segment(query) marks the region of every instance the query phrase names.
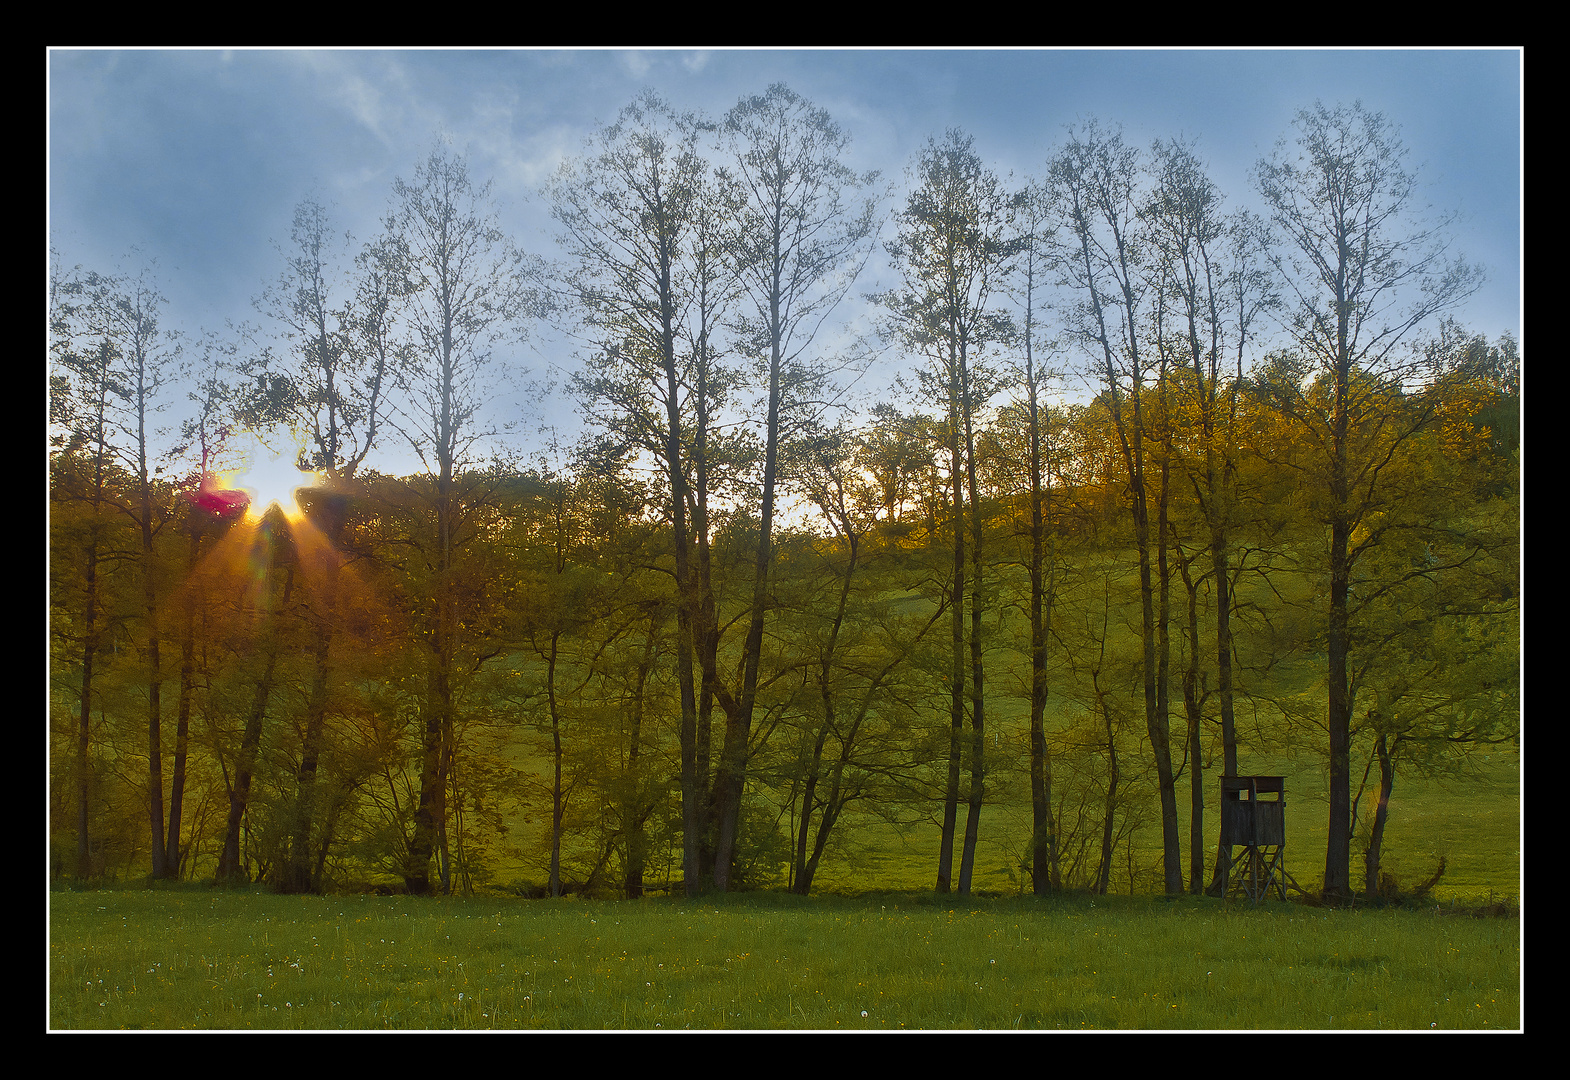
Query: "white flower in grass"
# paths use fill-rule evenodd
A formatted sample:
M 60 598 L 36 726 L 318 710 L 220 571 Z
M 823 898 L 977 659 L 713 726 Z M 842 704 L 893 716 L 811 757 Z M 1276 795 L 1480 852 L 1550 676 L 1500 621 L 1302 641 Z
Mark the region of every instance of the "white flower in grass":
M 869 1015 L 867 1010 L 862 1010 L 860 1015 L 864 1018 Z

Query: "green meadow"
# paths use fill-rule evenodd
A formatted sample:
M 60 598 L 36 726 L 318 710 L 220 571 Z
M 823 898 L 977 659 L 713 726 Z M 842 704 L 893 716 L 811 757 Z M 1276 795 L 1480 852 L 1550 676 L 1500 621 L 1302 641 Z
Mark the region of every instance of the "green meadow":
M 1034 899 L 1019 874 L 1009 875 L 1007 843 L 982 843 L 974 896 L 934 895 L 924 836 L 851 828 L 836 859 L 826 862 L 821 894 L 805 898 L 767 890 L 693 899 L 655 894 L 642 900 L 524 900 L 510 894 L 428 899 L 379 895 L 278 896 L 261 887 L 226 889 L 192 883 L 51 891 L 48 1026 L 55 1030 L 940 1030 L 1518 1030 L 1521 1026 L 1521 916 L 1520 887 L 1518 758 L 1514 752 L 1482 759 L 1470 777 L 1415 779 L 1393 799 L 1387 863 L 1406 887 L 1428 877 L 1443 857 L 1447 871 L 1424 901 L 1332 910 L 1294 902 L 1154 896 L 1149 889 Z M 1306 890 L 1316 888 L 1324 860 L 1324 805 L 1311 767 L 1260 758 L 1257 771 L 1289 770 L 1287 867 Z M 991 819 L 995 838 L 1008 832 L 1002 806 Z
M 543 902 L 485 897 L 423 901 L 400 896 L 280 897 L 265 892 L 189 887 L 52 893 L 48 1025 L 53 1029 L 397 1030 L 401 1029 L 748 1030 L 1519 1029 L 1521 1022 L 1519 917 L 1470 917 L 1463 908 L 1329 910 L 1294 904 L 1140 897 L 960 898 L 921 893 L 798 898 L 763 892 L 693 900 Z

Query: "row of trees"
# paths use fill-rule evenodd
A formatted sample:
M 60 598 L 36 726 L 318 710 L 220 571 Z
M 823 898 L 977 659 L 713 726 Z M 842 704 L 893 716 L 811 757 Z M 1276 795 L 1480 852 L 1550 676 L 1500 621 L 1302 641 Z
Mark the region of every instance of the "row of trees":
M 547 187 L 565 259 L 552 267 L 525 258 L 497 228 L 489 190 L 440 147 L 396 188 L 382 235 L 353 254 L 339 249 L 321 206 L 301 204 L 281 280 L 260 300 L 274 337 L 185 347 L 194 414 L 164 465 L 191 461 L 194 481 L 164 481 L 148 427 L 176 350 L 157 333 L 158 298 L 147 281 L 59 273 L 52 298 L 52 704 L 56 814 L 75 809 L 76 860 L 56 870 L 87 878 L 106 866 L 105 832 L 125 837 L 123 797 L 146 807 L 154 877 L 178 875 L 222 828 L 219 879 L 264 874 L 286 890 L 316 890 L 358 868 L 394 874 L 414 894 L 471 887 L 507 853 L 509 829 L 547 805 L 548 892 L 611 882 L 636 897 L 661 852 L 674 852 L 688 893 L 784 877 L 805 893 L 846 817 L 941 829 L 936 888 L 970 892 L 984 811 L 1018 773 L 1031 813 L 1018 847 L 1034 889 L 1109 888 L 1117 851 L 1156 807 L 1165 891 L 1221 887 L 1229 853 L 1204 841 L 1204 770 L 1219 743 L 1224 774 L 1239 771 L 1239 702 L 1325 753 L 1331 781 L 1326 896 L 1351 896 L 1354 744 L 1381 768 L 1364 869 L 1373 889 L 1397 763 L 1436 767 L 1515 731 L 1518 353 L 1435 321 L 1474 291 L 1480 276 L 1410 215 L 1414 187 L 1392 126 L 1361 108 L 1310 108 L 1255 176 L 1265 216 L 1228 211 L 1191 144 L 1164 140 L 1144 153 L 1095 123 L 1072 130 L 1039 179 L 1011 188 L 953 131 L 918 153 L 885 250 L 899 278 L 868 298 L 880 314 L 877 341 L 910 361 L 892 397 L 865 414 L 842 408 L 848 377 L 871 353 L 832 324 L 877 244 L 876 180 L 844 165 L 845 135 L 826 113 L 779 85 L 711 121 L 642 94 Z M 540 317 L 568 330 L 584 364 L 572 383 L 590 433 L 531 462 L 480 458 L 497 357 Z M 307 438 L 302 512 L 246 522 L 212 476 L 228 435 L 282 423 Z M 164 797 L 163 652 L 181 652 L 173 777 Z M 418 454 L 425 471 L 401 478 L 366 471 L 370 451 L 389 436 Z M 1183 873 L 1177 785 L 1190 780 L 1188 882 Z M 1070 371 L 1093 387 L 1088 405 L 1054 404 Z M 196 750 L 204 813 L 183 812 Z M 1172 733 L 1172 689 L 1183 696 L 1183 735 Z

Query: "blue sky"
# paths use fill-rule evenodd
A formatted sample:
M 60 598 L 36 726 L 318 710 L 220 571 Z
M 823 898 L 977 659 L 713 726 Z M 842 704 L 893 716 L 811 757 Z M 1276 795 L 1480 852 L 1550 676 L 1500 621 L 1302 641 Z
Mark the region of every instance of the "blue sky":
M 1092 117 L 1119 125 L 1137 145 L 1180 134 L 1194 138 L 1231 205 L 1249 205 L 1248 169 L 1284 135 L 1300 106 L 1359 100 L 1398 123 L 1435 210 L 1458 212 L 1454 246 L 1489 269 L 1489 284 L 1458 314 L 1463 323 L 1491 337 L 1520 333 L 1521 54 L 1514 50 L 646 50 L 642 51 L 60 50 L 49 53 L 49 237 L 65 262 L 103 271 L 126 265 L 132 247 L 155 259 L 169 306 L 166 325 L 193 334 L 231 321 L 261 321 L 251 302 L 283 267 L 274 243 L 287 241 L 293 206 L 309 192 L 324 199 L 339 227 L 368 240 L 388 205 L 394 177 L 408 177 L 441 131 L 467 152 L 473 176 L 493 179 L 507 229 L 530 253 L 552 257 L 552 222 L 537 189 L 598 123 L 607 122 L 645 86 L 680 106 L 721 114 L 739 99 L 780 80 L 827 110 L 852 135 L 849 164 L 902 184 L 906 166 L 928 138 L 960 126 L 994 168 L 1019 180 L 1037 174 L 1068 123 Z M 570 347 L 543 327 L 522 362 L 537 371 L 573 363 Z M 858 293 L 889 284 L 869 278 Z

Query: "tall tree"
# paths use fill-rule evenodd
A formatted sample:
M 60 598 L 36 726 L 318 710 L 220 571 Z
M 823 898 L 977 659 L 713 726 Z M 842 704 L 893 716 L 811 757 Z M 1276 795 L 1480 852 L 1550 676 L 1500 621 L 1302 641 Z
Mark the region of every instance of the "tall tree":
M 246 636 L 246 681 L 250 692 L 243 711 L 244 725 L 234 760 L 232 778 L 226 773 L 229 801 L 223 845 L 215 875 L 219 884 L 239 884 L 249 880 L 248 861 L 242 848 L 242 828 L 251 805 L 252 790 L 260 760 L 264 724 L 280 679 L 279 660 L 290 648 L 297 620 L 293 596 L 298 560 L 297 540 L 281 508 L 275 504 L 269 507 L 250 535 L 249 561 L 256 579 L 252 603 L 241 605 L 251 631 Z
M 50 491 L 55 498 L 82 502 L 87 521 L 76 537 L 82 588 L 78 607 L 70 621 L 55 619 L 54 626 L 72 625 L 80 676 L 76 716 L 72 775 L 76 798 L 76 841 L 75 876 L 82 881 L 93 875 L 90 827 L 91 784 L 90 756 L 95 667 L 103 647 L 106 616 L 102 575 L 116 561 L 108 547 L 110 482 L 114 467 L 111 437 L 113 399 L 122 386 L 119 350 L 110 338 L 89 333 L 84 318 L 84 282 L 76 273 L 66 274 L 56 268 L 51 277 L 51 308 L 49 314 L 51 446 L 56 473 Z M 55 550 L 51 562 L 57 566 L 64 553 Z
M 1322 454 L 1320 514 L 1328 529 L 1327 724 L 1329 735 L 1329 833 L 1323 888 L 1327 900 L 1350 899 L 1351 801 L 1349 747 L 1355 688 L 1349 671 L 1351 588 L 1358 562 L 1386 536 L 1376 519 L 1383 505 L 1382 485 L 1394 450 L 1427 421 L 1399 407 L 1404 372 L 1396 349 L 1412 331 L 1474 293 L 1483 280 L 1480 268 L 1448 254 L 1447 219 L 1426 222 L 1419 217 L 1417 175 L 1407 167 L 1399 132 L 1384 116 L 1357 103 L 1331 108 L 1319 103 L 1297 112 L 1291 146 L 1284 140 L 1256 166 L 1255 181 L 1276 234 L 1271 256 L 1290 303 L 1290 334 L 1303 367 L 1294 380 L 1272 379 L 1277 405 L 1309 429 Z
M 447 764 L 455 717 L 453 678 L 461 633 L 456 582 L 466 512 L 458 474 L 471 463 L 488 430 L 482 408 L 494 391 L 494 349 L 518 340 L 538 305 L 524 257 L 499 227 L 489 185 L 472 182 L 466 159 L 439 145 L 417 166 L 412 180 L 397 179 L 386 232 L 397 239 L 411 285 L 401 310 L 413 337 L 407 360 L 395 369 L 402 395 L 400 431 L 430 475 L 434 528 L 426 554 L 433 586 L 427 623 L 427 687 L 422 709 L 421 783 L 405 881 L 411 894 L 431 893 L 430 862 L 445 834 Z M 444 856 L 440 868 L 441 888 L 450 890 L 450 864 Z
M 321 475 L 301 497 L 312 525 L 324 543 L 312 546 L 316 572 L 308 576 L 313 639 L 314 664 L 299 763 L 288 854 L 281 868 L 280 887 L 287 892 L 315 891 L 321 884 L 310 874 L 315 795 L 332 667 L 332 646 L 338 619 L 340 549 L 354 476 L 374 444 L 385 410 L 384 391 L 401 356 L 395 336 L 395 307 L 410 289 L 399 239 L 385 236 L 355 257 L 355 282 L 345 286 L 339 261 L 349 238 L 336 242 L 325 206 L 309 197 L 296 206 L 291 232 L 292 247 L 284 251 L 285 269 L 258 305 L 279 324 L 290 355 L 276 360 L 277 374 L 288 385 L 289 424 L 307 436 L 310 446 L 299 462 Z M 345 288 L 353 288 L 353 296 L 340 295 Z
M 915 186 L 898 218 L 900 232 L 887 248 L 905 282 L 902 287 L 877 298 L 889 314 L 891 332 L 905 347 L 926 356 L 933 365 L 920 373 L 925 387 L 945 405 L 951 478 L 953 565 L 950 585 L 952 654 L 949 765 L 937 883 L 939 893 L 950 890 L 968 666 L 971 737 L 969 802 L 957 891 L 968 895 L 984 790 L 984 717 L 983 620 L 987 598 L 982 577 L 982 508 L 978 497 L 975 434 L 977 416 L 998 389 L 997 377 L 984 363 L 988 347 L 1011 340 L 1014 326 L 1008 313 L 993 303 L 1018 245 L 1009 236 L 1009 199 L 996 175 L 983 165 L 970 136 L 953 129 L 940 141 L 931 139 L 914 166 Z M 970 602 L 968 649 L 964 612 L 967 595 Z
M 78 313 L 84 321 L 84 329 L 102 344 L 108 342 L 119 367 L 107 384 L 104 418 L 108 422 L 102 448 L 118 456 L 132 483 L 112 502 L 139 533 L 140 551 L 137 562 L 141 586 L 142 647 L 147 703 L 147 804 L 154 878 L 168 877 L 163 840 L 162 711 L 161 692 L 163 679 L 159 617 L 161 574 L 155 554 L 155 540 L 171 514 L 156 474 L 163 470 L 156 462 L 154 419 L 165 403 L 161 400 L 169 368 L 178 353 L 173 337 L 160 331 L 158 323 L 164 302 L 148 267 L 135 274 L 107 276 L 89 272 L 80 282 Z
M 181 658 L 176 706 L 175 755 L 171 774 L 165 864 L 171 877 L 179 878 L 187 846 L 182 842 L 193 707 L 197 696 L 200 664 L 198 654 L 199 626 L 205 622 L 211 598 L 206 575 L 200 572 L 203 541 L 219 541 L 244 514 L 248 504 L 243 492 L 219 488 L 217 474 L 219 459 L 237 423 L 238 389 L 233 380 L 235 344 L 209 332 L 198 338 L 193 351 L 200 359 L 187 358 L 181 376 L 191 387 L 186 395 L 193 411 L 181 424 L 182 443 L 173 449 L 174 457 L 195 458 L 196 473 L 182 485 L 186 555 L 180 596 L 179 635 Z
M 1151 360 L 1143 346 L 1143 320 L 1151 284 L 1140 229 L 1142 167 L 1137 150 L 1125 143 L 1120 132 L 1108 132 L 1095 123 L 1073 132 L 1049 166 L 1049 177 L 1062 219 L 1066 284 L 1078 297 L 1068 316 L 1070 327 L 1091 354 L 1115 430 L 1127 481 L 1139 570 L 1146 728 L 1157 771 L 1162 821 L 1164 883 L 1169 895 L 1182 892 L 1182 874 L 1165 683 L 1166 566 L 1165 562 L 1166 454 L 1161 454 L 1161 471 L 1153 484 L 1147 459 L 1152 397 L 1147 390 Z M 1150 503 L 1157 502 L 1157 529 L 1152 537 Z M 1161 562 L 1161 582 L 1153 578 L 1152 556 Z M 1157 594 L 1163 599 L 1158 619 Z M 1166 387 L 1156 387 L 1155 401 Z
M 678 357 L 678 336 L 689 297 L 684 270 L 707 171 L 697 144 L 705 124 L 697 115 L 679 115 L 650 91 L 623 109 L 616 122 L 593 134 L 585 158 L 565 164 L 547 190 L 570 262 L 563 281 L 598 359 L 595 374 L 577 379 L 576 390 L 589 407 L 591 421 L 623 446 L 649 452 L 659 463 L 669 499 L 677 624 L 677 670 L 679 687 L 684 884 L 689 896 L 700 888 L 699 847 L 703 829 L 698 754 L 698 710 L 693 671 L 694 640 L 698 619 L 689 513 L 690 481 L 685 436 L 689 369 Z
M 1190 445 L 1198 435 L 1197 452 L 1180 453 L 1177 464 L 1186 474 L 1206 526 L 1215 601 L 1217 690 L 1222 730 L 1224 775 L 1236 776 L 1237 762 L 1231 633 L 1231 529 L 1236 499 L 1235 415 L 1247 348 L 1261 315 L 1276 299 L 1262 265 L 1259 223 L 1245 213 L 1229 218 L 1222 213 L 1222 198 L 1193 147 L 1175 139 L 1153 146 L 1154 182 L 1143 217 L 1159 269 L 1155 344 L 1178 370 L 1175 409 L 1198 420 L 1197 430 L 1182 441 Z M 1185 703 L 1188 708 L 1191 773 L 1191 888 L 1197 888 L 1203 829 L 1203 797 L 1198 739 L 1197 640 L 1191 643 L 1190 671 L 1185 676 Z M 1191 558 L 1181 556 L 1190 598 L 1190 625 L 1197 627 L 1197 584 L 1190 571 Z M 1213 889 L 1225 883 L 1229 854 L 1219 847 Z
M 1030 642 L 1030 786 L 1032 813 L 1031 856 L 1032 892 L 1039 896 L 1055 888 L 1059 882 L 1057 832 L 1052 812 L 1052 762 L 1045 735 L 1045 711 L 1049 692 L 1048 643 L 1051 632 L 1049 541 L 1046 522 L 1049 497 L 1046 475 L 1048 462 L 1043 437 L 1047 427 L 1042 393 L 1048 377 L 1037 351 L 1038 311 L 1051 267 L 1051 207 L 1046 187 L 1032 183 L 1013 197 L 1020 245 L 1017 284 L 1021 313 L 1020 341 L 1024 360 L 1023 380 L 1028 434 L 1028 471 L 1030 515 L 1029 598 Z
M 728 888 L 742 800 L 763 641 L 781 444 L 789 426 L 822 406 L 830 365 L 814 352 L 817 333 L 852 286 L 866 260 L 874 232 L 875 200 L 859 198 L 860 190 L 874 182 L 876 174 L 858 175 L 842 161 L 850 137 L 826 113 L 780 83 L 762 95 L 744 98 L 726 114 L 723 129 L 735 172 L 739 222 L 735 233 L 737 272 L 750 306 L 743 323 L 741 347 L 759 366 L 765 388 L 764 455 L 751 613 L 744 647 L 741 688 L 727 714 L 726 737 L 716 781 L 717 824 L 713 883 L 718 890 Z

